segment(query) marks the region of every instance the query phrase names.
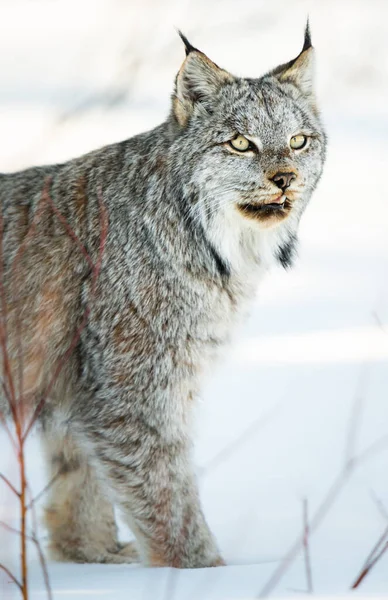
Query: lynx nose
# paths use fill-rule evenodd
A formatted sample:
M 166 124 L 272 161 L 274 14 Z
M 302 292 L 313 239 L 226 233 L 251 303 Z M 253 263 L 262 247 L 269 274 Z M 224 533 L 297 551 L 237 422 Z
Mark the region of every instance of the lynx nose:
M 286 173 L 278 172 L 272 179 L 277 186 L 282 190 L 285 191 L 296 178 L 296 174 L 292 172 L 288 173 Z

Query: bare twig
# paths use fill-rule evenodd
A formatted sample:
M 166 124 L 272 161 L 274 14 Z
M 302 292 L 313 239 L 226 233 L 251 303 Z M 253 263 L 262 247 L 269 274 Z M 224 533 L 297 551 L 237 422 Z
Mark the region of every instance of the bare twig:
M 316 530 L 328 513 L 355 469 L 359 465 L 378 451 L 388 446 L 388 435 L 381 438 L 371 445 L 362 453 L 358 457 L 351 459 L 333 482 L 310 523 L 309 532 L 310 536 Z M 257 597 L 263 597 L 268 595 L 278 583 L 290 565 L 297 556 L 303 546 L 303 538 L 298 537 L 277 568 L 269 580 L 262 589 Z
M 313 594 L 313 588 L 312 575 L 310 554 L 309 541 L 309 534 L 308 511 L 308 503 L 307 499 L 303 499 L 303 523 L 304 537 L 303 541 L 304 553 L 305 564 L 307 587 L 308 593 Z
M 35 545 L 38 555 L 42 571 L 46 589 L 47 595 L 49 600 L 52 600 L 52 592 L 48 572 L 47 565 L 38 536 L 37 531 L 37 520 L 35 508 L 34 499 L 32 498 L 29 505 L 27 506 L 27 510 L 32 507 L 32 540 Z M 31 498 L 33 496 L 30 489 L 28 486 L 28 491 Z
M 372 310 L 372 315 L 377 325 L 382 331 L 386 333 L 387 332 L 385 328 L 381 318 L 377 311 L 377 310 L 373 311 Z
M 0 565 L 0 570 L 4 571 L 6 574 L 18 588 L 22 591 L 22 587 L 20 583 L 16 578 L 5 565 L 1 564 Z
M 309 531 L 309 535 L 311 535 L 325 517 L 331 508 L 345 484 L 350 474 L 351 471 L 341 472 L 341 473 L 333 482 L 310 523 Z M 257 597 L 265 597 L 271 592 L 278 583 L 293 561 L 298 555 L 303 547 L 304 536 L 299 536 L 285 556 L 271 577 L 262 589 Z
M 35 505 L 41 498 L 43 495 L 47 493 L 57 480 L 63 473 L 63 471 L 59 470 L 50 480 L 44 487 L 36 496 L 32 498 L 26 508 L 28 510 L 32 509 Z
M 351 415 L 349 422 L 349 426 L 345 454 L 345 465 L 352 461 L 354 457 L 358 431 L 359 427 L 360 418 L 363 406 L 364 399 L 364 395 L 357 393 L 355 399 Z
M 47 565 L 40 543 L 37 537 L 34 535 L 32 538 L 32 540 L 35 545 L 37 550 L 42 571 L 46 589 L 47 595 L 49 600 L 53 599 L 48 572 Z
M 54 483 L 61 474 L 59 471 L 36 497 L 32 498 L 26 477 L 25 444 L 28 434 L 35 423 L 62 369 L 78 342 L 91 310 L 90 301 L 86 307 L 81 322 L 74 335 L 68 348 L 57 364 L 52 377 L 46 389 L 27 424 L 24 423 L 23 403 L 23 355 L 21 321 L 17 305 L 15 308 L 18 369 L 19 375 L 19 397 L 17 398 L 12 369 L 8 351 L 6 324 L 7 310 L 7 301 L 4 286 L 2 218 L 0 213 L 0 348 L 2 352 L 3 376 L 1 383 L 5 398 L 9 405 L 15 431 L 14 437 L 8 427 L 4 416 L 0 412 L 0 420 L 9 436 L 17 455 L 20 478 L 20 491 L 12 484 L 6 476 L 0 474 L 0 478 L 19 499 L 20 511 L 20 530 L 0 521 L 0 525 L 9 531 L 18 535 L 20 539 L 21 577 L 20 582 L 4 565 L 0 566 L 18 586 L 24 600 L 28 600 L 29 596 L 27 572 L 27 542 L 33 542 L 37 550 L 49 600 L 52 598 L 47 567 L 37 533 L 37 524 L 35 510 L 35 504 Z M 55 206 L 49 194 L 51 179 L 47 178 L 45 182 L 38 208 L 35 213 L 32 223 L 19 247 L 11 267 L 16 281 L 15 273 L 29 241 L 36 230 L 44 206 L 48 206 L 63 226 L 67 234 L 77 246 L 91 269 L 91 291 L 90 298 L 94 298 L 98 278 L 100 273 L 107 234 L 108 224 L 107 212 L 103 202 L 101 189 L 98 187 L 98 194 L 100 229 L 100 238 L 97 259 L 95 263 L 65 218 Z M 27 534 L 27 512 L 32 509 L 33 535 Z M 27 496 L 31 497 L 27 504 Z M 14 294 L 17 300 L 19 294 Z
M 383 503 L 380 498 L 379 499 L 373 490 L 371 492 L 371 497 L 374 502 L 376 505 L 380 513 L 385 520 L 388 521 L 388 511 L 384 504 Z
M 20 308 L 19 302 L 17 301 L 19 296 L 18 292 L 15 288 L 17 278 L 16 274 L 21 262 L 29 242 L 37 230 L 37 227 L 42 215 L 45 206 L 44 199 L 44 191 L 42 194 L 37 209 L 30 225 L 22 242 L 19 246 L 15 256 L 12 262 L 12 275 L 11 279 L 14 283 L 11 292 L 15 300 L 16 324 L 17 356 L 19 383 L 19 398 L 17 399 L 13 378 L 10 367 L 7 367 L 5 383 L 11 378 L 10 384 L 12 385 L 11 392 L 11 402 L 15 405 L 13 409 L 9 399 L 8 402 L 11 408 L 12 412 L 13 421 L 15 425 L 22 420 L 23 401 L 23 382 L 24 372 L 23 347 L 21 327 Z M 3 263 L 1 260 L 1 271 L 0 284 L 4 300 L 2 304 L 2 317 L 6 324 L 7 314 L 7 305 L 3 282 Z M 8 365 L 8 348 L 5 338 L 5 343 L 2 347 L 6 362 Z M 3 242 L 3 235 L 1 238 L 1 246 Z M 23 430 L 24 422 L 21 426 Z
M 43 408 L 46 401 L 63 368 L 78 344 L 81 334 L 85 327 L 91 310 L 89 302 L 84 311 L 81 323 L 77 329 L 73 337 L 67 350 L 59 361 L 52 377 L 41 399 L 37 405 L 23 435 L 23 441 L 25 441 L 29 434 Z M 107 236 L 108 220 L 107 211 L 103 202 L 101 188 L 98 192 L 100 212 L 100 242 L 98 258 L 96 262 L 93 266 L 92 277 L 91 296 L 94 297 L 96 285 L 101 268 L 103 255 Z M 67 223 L 66 219 L 61 214 L 62 224 Z M 78 239 L 74 231 L 72 238 L 74 237 Z M 47 198 L 49 196 L 47 191 Z
M 3 356 L 3 373 L 5 373 L 6 378 L 3 382 L 4 391 L 13 417 L 16 417 L 15 408 L 15 394 L 12 386 L 12 382 L 7 381 L 9 376 L 8 369 L 9 364 L 8 361 L 7 326 L 7 304 L 4 286 L 4 269 L 3 246 L 3 216 L 1 211 L 0 216 L 0 281 L 1 315 L 1 325 L 0 329 L 1 345 Z M 9 390 L 7 386 L 7 382 L 11 385 Z
M 20 494 L 7 477 L 5 477 L 1 472 L 0 474 L 0 479 L 4 481 L 8 487 L 16 496 L 20 497 Z
M 359 425 L 358 413 L 362 404 L 359 393 L 357 393 L 353 406 L 347 440 L 345 462 L 343 467 L 339 474 L 329 488 L 325 496 L 310 522 L 309 531 L 309 538 L 314 533 L 326 516 L 357 466 L 364 462 L 378 452 L 388 447 L 388 435 L 383 436 L 374 442 L 359 454 L 354 456 L 354 441 L 356 438 L 356 429 Z M 303 548 L 304 544 L 304 536 L 299 536 L 284 557 L 275 571 L 259 593 L 257 597 L 265 597 L 274 589 L 297 556 Z M 364 381 L 362 374 L 361 383 Z
M 358 465 L 366 461 L 372 456 L 385 449 L 388 445 L 388 434 L 387 434 L 380 437 L 357 456 L 352 461 Z
M 279 402 L 274 408 L 267 413 L 258 417 L 253 423 L 251 423 L 237 439 L 233 441 L 219 452 L 204 465 L 200 470 L 199 476 L 203 477 L 209 473 L 210 471 L 226 461 L 242 446 L 255 436 L 261 427 L 268 422 L 279 409 L 281 402 Z
M 93 270 L 95 267 L 91 258 L 85 247 L 79 239 L 78 237 L 70 226 L 67 220 L 57 208 L 54 203 L 49 193 L 49 188 L 51 181 L 49 177 L 45 187 L 44 194 L 45 201 L 48 203 L 56 216 L 65 229 L 70 238 L 73 240 L 83 255 L 91 270 Z
M 43 574 L 46 587 L 47 594 L 50 600 L 52 600 L 52 594 L 48 574 L 47 566 L 41 546 L 38 538 L 36 532 L 36 515 L 34 515 L 33 522 L 34 522 L 32 535 L 28 534 L 24 534 L 27 540 L 33 543 L 36 547 L 38 554 Z M 19 536 L 23 535 L 21 531 L 17 529 L 2 521 L 0 521 L 0 526 L 2 527 L 11 533 L 17 534 Z
M 0 520 L 0 526 L 10 532 L 19 535 L 19 536 L 22 535 L 21 531 L 14 527 Z M 28 535 L 27 536 L 28 538 Z
M 359 587 L 361 583 L 370 572 L 383 555 L 388 549 L 388 542 L 385 541 L 388 536 L 388 525 L 380 537 L 368 556 L 361 570 L 359 575 L 351 587 L 351 589 L 355 589 Z
M 20 508 L 21 530 L 20 544 L 21 566 L 21 582 L 22 586 L 23 600 L 28 600 L 29 595 L 28 588 L 27 563 L 27 536 L 26 532 L 27 520 L 26 499 L 27 485 L 26 468 L 23 435 L 23 425 L 18 419 L 15 424 L 17 437 L 19 445 L 18 459 L 20 472 Z
M 14 451 L 17 452 L 17 445 L 16 440 L 15 440 L 10 428 L 7 423 L 5 415 L 0 411 L 0 422 L 4 430 L 5 431 L 12 446 Z M 5 393 L 5 397 L 8 403 L 8 399 Z M 3 391 L 4 391 L 3 381 L 2 383 Z

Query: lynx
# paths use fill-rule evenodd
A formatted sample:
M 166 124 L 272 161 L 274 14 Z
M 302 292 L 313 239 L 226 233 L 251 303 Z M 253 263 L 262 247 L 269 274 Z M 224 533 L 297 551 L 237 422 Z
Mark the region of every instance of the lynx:
M 316 105 L 313 86 L 313 49 L 307 24 L 303 48 L 298 57 L 257 79 L 237 77 L 222 69 L 181 35 L 187 55 L 176 77 L 170 114 L 164 123 L 152 130 L 61 164 L 0 175 L 0 195 L 3 223 L 4 285 L 7 303 L 7 326 L 11 365 L 16 377 L 22 360 L 23 370 L 20 395 L 27 410 L 32 410 L 47 396 L 39 416 L 41 434 L 51 478 L 56 476 L 45 513 L 51 558 L 64 561 L 115 563 L 141 561 L 147 565 L 186 568 L 218 566 L 224 562 L 202 512 L 191 455 L 193 410 L 207 373 L 248 311 L 260 280 L 272 264 L 291 265 L 295 254 L 299 221 L 320 177 L 324 163 L 326 140 Z M 137 542 L 119 544 L 113 506 L 118 505 Z M 104 250 L 100 253 L 103 215 L 107 223 Z M 86 251 L 94 265 L 100 260 L 98 277 L 85 256 Z M 71 348 L 74 333 L 79 330 L 77 341 Z

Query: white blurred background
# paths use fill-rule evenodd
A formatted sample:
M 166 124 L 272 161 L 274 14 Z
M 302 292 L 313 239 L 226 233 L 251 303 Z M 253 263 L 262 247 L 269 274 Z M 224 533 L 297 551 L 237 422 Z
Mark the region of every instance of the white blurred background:
M 174 77 L 185 55 L 174 28 L 179 26 L 192 42 L 221 66 L 237 74 L 254 77 L 295 56 L 301 49 L 306 18 L 308 14 L 317 55 L 317 94 L 329 138 L 328 158 L 324 176 L 302 222 L 300 255 L 296 267 L 289 273 L 280 270 L 270 275 L 258 294 L 255 310 L 227 359 L 207 388 L 198 411 L 196 459 L 205 511 L 228 563 L 235 566 L 217 570 L 217 575 L 181 573 L 174 594 L 178 598 L 253 598 L 268 580 L 302 529 L 302 501 L 306 497 L 312 517 L 343 466 L 351 429 L 353 454 L 359 454 L 388 433 L 388 196 L 386 186 L 388 166 L 388 2 L 384 0 L 164 0 L 0 0 L 0 172 L 15 170 L 36 164 L 62 161 L 108 143 L 119 141 L 158 124 L 167 115 Z M 345 594 L 386 523 L 375 499 L 388 510 L 388 448 L 382 442 L 381 449 L 358 466 L 310 541 L 314 591 L 323 594 Z M 165 576 L 140 569 L 51 566 L 53 586 L 59 597 L 98 592 L 108 598 L 141 598 L 148 581 L 155 582 L 154 599 L 164 591 L 156 582 Z M 306 589 L 303 555 L 299 555 L 276 587 L 276 593 L 293 595 Z M 365 593 L 388 594 L 388 553 L 364 582 Z M 36 492 L 46 481 L 34 436 L 29 451 L 29 474 Z M 4 437 L 0 437 L 0 470 L 15 475 L 12 453 Z M 13 519 L 15 515 L 8 495 L 0 487 L 0 519 Z M 12 562 L 11 538 L 0 531 L 0 557 Z M 38 566 L 33 562 L 32 577 L 37 597 L 42 597 Z

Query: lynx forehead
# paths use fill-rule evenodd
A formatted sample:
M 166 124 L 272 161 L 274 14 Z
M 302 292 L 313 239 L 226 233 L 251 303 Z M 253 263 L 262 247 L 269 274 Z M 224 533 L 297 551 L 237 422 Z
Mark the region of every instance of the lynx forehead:
M 317 111 L 312 84 L 313 49 L 307 27 L 304 46 L 297 58 L 258 79 L 241 79 L 220 68 L 182 37 L 187 54 L 176 78 L 171 111 L 166 121 L 153 130 L 62 164 L 39 167 L 12 174 L 0 174 L 0 197 L 3 226 L 3 287 L 6 304 L 9 371 L 15 372 L 25 408 L 44 407 L 40 415 L 44 445 L 53 481 L 46 517 L 52 557 L 66 561 L 116 563 L 140 560 L 151 566 L 203 567 L 223 564 L 218 548 L 202 512 L 191 456 L 191 410 L 208 371 L 245 315 L 260 280 L 272 262 L 291 265 L 300 218 L 320 177 L 325 155 L 325 137 Z M 118 542 L 113 503 L 118 503 L 136 538 L 136 545 Z M 0 411 L 7 398 L 0 395 Z M 99 265 L 98 278 L 91 266 Z

